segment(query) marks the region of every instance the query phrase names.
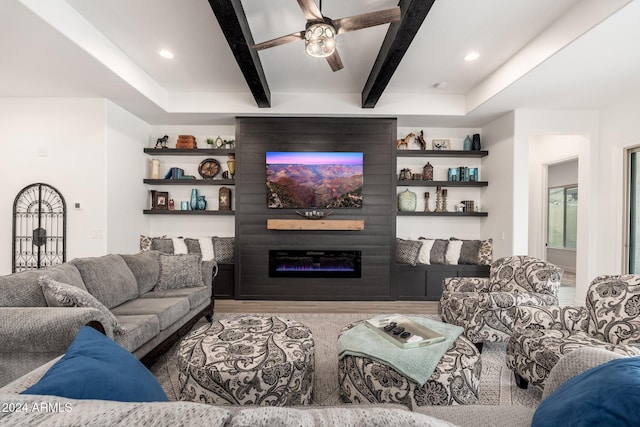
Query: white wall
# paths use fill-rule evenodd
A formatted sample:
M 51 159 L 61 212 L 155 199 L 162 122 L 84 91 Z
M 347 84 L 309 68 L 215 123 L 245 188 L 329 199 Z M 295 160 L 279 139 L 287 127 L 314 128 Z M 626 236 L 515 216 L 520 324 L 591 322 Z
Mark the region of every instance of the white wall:
M 31 184 L 41 182 L 51 185 L 61 192 L 67 204 L 67 260 L 77 257 L 101 255 L 106 252 L 105 232 L 106 222 L 105 174 L 106 168 L 104 144 L 105 114 L 105 101 L 100 99 L 1 98 L 0 99 L 0 137 L 3 147 L 0 163 L 3 181 L 0 197 L 0 274 L 7 274 L 11 272 L 12 211 L 14 198 L 21 189 Z M 45 158 L 38 155 L 39 150 L 48 152 Z M 81 209 L 74 209 L 74 202 L 81 202 Z
M 106 174 L 104 178 L 106 182 L 106 204 L 107 214 L 106 235 L 107 253 L 137 253 L 139 249 L 139 235 L 148 233 L 149 223 L 142 212 L 147 206 L 148 191 L 142 183 L 148 163 L 148 157 L 143 152 L 143 148 L 147 145 L 150 129 L 148 124 L 110 101 L 106 101 Z
M 599 124 L 599 113 L 595 111 L 551 111 L 517 110 L 515 114 L 515 123 L 514 142 L 519 151 L 514 160 L 515 170 L 525 171 L 514 177 L 514 193 L 519 196 L 513 206 L 514 217 L 519 218 L 517 225 L 519 244 L 524 246 L 524 250 L 529 251 L 529 230 L 539 226 L 530 226 L 530 211 L 529 194 L 531 190 L 529 182 L 530 166 L 530 144 L 534 141 L 533 137 L 543 135 L 576 135 L 581 136 L 579 147 L 579 178 L 580 194 L 578 206 L 578 236 L 576 262 L 576 303 L 584 304 L 588 284 L 597 274 L 596 262 L 600 252 L 597 236 L 597 229 L 599 222 L 599 167 L 599 160 L 597 154 L 600 133 Z M 554 146 L 553 150 L 562 150 L 561 146 Z M 532 231 L 540 236 L 540 230 Z M 531 177 L 539 183 L 540 178 Z M 531 208 L 540 210 L 539 205 Z M 541 174 L 540 167 L 535 169 Z
M 515 254 L 514 249 L 514 218 L 513 214 L 514 194 L 513 176 L 514 172 L 514 144 L 513 139 L 514 127 L 514 114 L 511 112 L 488 124 L 482 128 L 482 148 L 489 151 L 489 155 L 482 160 L 482 178 L 490 183 L 483 191 L 482 198 L 483 210 L 489 211 L 489 215 L 483 222 L 481 228 L 481 235 L 483 239 L 492 238 L 494 242 L 494 259 Z
M 600 220 L 595 227 L 600 244 L 597 249 L 596 270 L 598 274 L 618 274 L 628 272 L 624 260 L 625 228 L 624 219 L 625 179 L 624 175 L 625 149 L 640 146 L 640 133 L 638 125 L 638 117 L 640 117 L 640 97 L 635 97 L 620 102 L 602 111 L 601 142 L 598 153 L 598 160 L 601 164 L 603 173 L 599 176 L 600 184 L 600 203 L 602 207 Z

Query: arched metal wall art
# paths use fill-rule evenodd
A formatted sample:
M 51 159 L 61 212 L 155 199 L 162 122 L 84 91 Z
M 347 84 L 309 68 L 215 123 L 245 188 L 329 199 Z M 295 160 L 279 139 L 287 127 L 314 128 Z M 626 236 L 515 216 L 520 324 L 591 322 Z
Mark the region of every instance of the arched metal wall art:
M 66 203 L 60 192 L 50 185 L 38 183 L 28 186 L 21 190 L 15 198 L 13 212 L 13 272 L 37 269 L 63 263 L 66 259 Z

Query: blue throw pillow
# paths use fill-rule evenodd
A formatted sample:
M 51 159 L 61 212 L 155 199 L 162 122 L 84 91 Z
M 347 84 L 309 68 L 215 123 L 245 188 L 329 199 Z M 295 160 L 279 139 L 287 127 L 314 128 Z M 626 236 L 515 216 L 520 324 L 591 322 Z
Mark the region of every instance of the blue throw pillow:
M 53 365 L 37 383 L 25 390 L 21 394 L 50 395 L 78 399 L 93 399 L 129 402 L 143 402 L 168 401 L 166 394 L 149 370 L 129 352 L 104 335 L 90 327 L 86 326 L 81 329 L 63 357 Z
M 566 382 L 544 400 L 537 409 L 534 415 L 532 427 L 555 426 L 640 426 L 640 357 L 631 357 L 613 360 L 584 372 Z

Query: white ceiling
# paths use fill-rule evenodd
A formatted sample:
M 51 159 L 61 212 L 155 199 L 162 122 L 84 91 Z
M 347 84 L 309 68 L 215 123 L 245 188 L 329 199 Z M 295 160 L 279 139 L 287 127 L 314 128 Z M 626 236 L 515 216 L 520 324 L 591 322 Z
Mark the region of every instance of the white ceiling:
M 375 108 L 361 110 L 359 98 L 389 25 L 339 35 L 338 46 L 345 68 L 333 74 L 326 61 L 307 57 L 300 41 L 259 52 L 271 94 L 272 108 L 257 108 L 207 0 L 0 0 L 0 13 L 4 18 L 0 33 L 3 44 L 0 72 L 0 96 L 107 97 L 152 124 L 230 123 L 234 115 L 264 115 L 273 114 L 398 116 L 401 124 L 479 126 L 505 112 L 517 108 L 572 109 L 600 109 L 624 97 L 640 94 L 640 56 L 635 45 L 640 38 L 640 0 L 437 0 Z M 295 0 L 241 0 L 255 43 L 304 29 L 305 20 Z M 322 12 L 333 19 L 396 6 L 396 0 L 323 0 Z M 480 52 L 480 59 L 469 64 L 462 59 L 471 49 Z M 176 54 L 173 60 L 162 59 L 157 52 L 166 47 Z M 438 81 L 447 83 L 444 89 L 433 88 Z

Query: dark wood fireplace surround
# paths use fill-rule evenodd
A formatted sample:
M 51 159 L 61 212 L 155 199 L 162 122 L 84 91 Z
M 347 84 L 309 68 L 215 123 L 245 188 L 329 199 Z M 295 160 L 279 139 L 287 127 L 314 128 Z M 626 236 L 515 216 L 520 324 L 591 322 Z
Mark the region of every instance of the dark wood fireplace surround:
M 408 299 L 436 300 L 440 298 L 442 277 L 462 275 L 487 275 L 489 270 L 457 266 L 421 266 L 415 267 L 395 265 L 395 242 L 396 230 L 395 145 L 397 126 L 395 118 L 333 118 L 244 117 L 236 119 L 236 166 L 235 265 L 224 265 L 218 278 L 216 295 L 244 299 L 299 300 L 385 300 Z M 328 229 L 313 230 L 267 229 L 268 220 L 300 220 L 294 209 L 267 209 L 265 158 L 266 151 L 342 151 L 363 152 L 364 163 L 363 207 L 354 209 L 334 209 Z M 361 277 L 327 278 L 269 277 L 269 250 L 326 250 L 361 251 Z M 331 229 L 331 224 L 365 221 L 362 229 Z

